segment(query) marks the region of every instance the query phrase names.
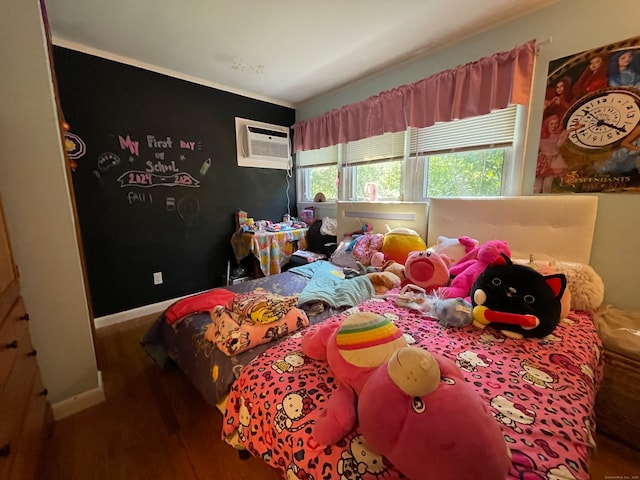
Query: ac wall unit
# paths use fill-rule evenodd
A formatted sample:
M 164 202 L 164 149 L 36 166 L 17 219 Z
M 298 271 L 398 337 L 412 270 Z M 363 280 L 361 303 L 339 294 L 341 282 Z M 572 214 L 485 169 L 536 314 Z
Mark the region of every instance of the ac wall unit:
M 247 124 L 245 127 L 245 154 L 247 157 L 260 158 L 270 158 L 288 160 L 290 156 L 290 152 L 289 133 L 287 132 L 269 129 Z
M 289 127 L 236 117 L 236 137 L 238 166 L 249 167 L 284 169 L 290 169 L 292 164 L 291 158 L 290 135 Z

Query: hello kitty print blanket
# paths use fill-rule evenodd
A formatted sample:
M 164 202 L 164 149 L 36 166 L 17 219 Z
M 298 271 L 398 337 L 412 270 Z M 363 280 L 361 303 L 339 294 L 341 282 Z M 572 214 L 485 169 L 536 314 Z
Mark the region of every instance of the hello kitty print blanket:
M 372 299 L 327 320 L 338 322 L 355 310 L 376 312 L 392 319 L 410 341 L 455 360 L 467 380 L 486 402 L 499 425 L 512 453 L 512 465 L 508 478 L 525 480 L 588 479 L 588 458 L 594 446 L 595 427 L 593 405 L 602 374 L 602 345 L 596 331 L 591 312 L 573 312 L 561 322 L 553 333 L 543 339 L 511 339 L 492 329 L 481 330 L 471 326 L 459 329 L 448 327 L 394 304 L 391 300 Z M 336 445 L 321 447 L 314 441 L 314 422 L 323 404 L 335 388 L 332 375 L 326 363 L 308 358 L 301 351 L 301 337 L 308 329 L 292 335 L 248 364 L 232 388 L 228 398 L 222 436 L 230 443 L 240 446 L 282 472 L 284 478 L 313 480 L 334 479 L 398 479 L 405 478 L 388 461 L 366 447 L 357 428 Z

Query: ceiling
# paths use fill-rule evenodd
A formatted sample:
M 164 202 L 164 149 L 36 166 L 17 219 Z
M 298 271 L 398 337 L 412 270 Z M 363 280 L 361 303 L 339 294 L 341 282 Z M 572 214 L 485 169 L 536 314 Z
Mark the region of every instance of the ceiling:
M 375 73 L 557 2 L 556 0 L 228 0 L 45 0 L 53 43 L 246 95 L 293 107 L 308 100 Z

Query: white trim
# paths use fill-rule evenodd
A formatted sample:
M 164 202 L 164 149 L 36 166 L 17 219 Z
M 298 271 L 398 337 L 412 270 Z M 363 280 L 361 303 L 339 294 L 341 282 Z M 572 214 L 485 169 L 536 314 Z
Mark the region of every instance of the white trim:
M 415 221 L 415 213 L 387 212 L 382 212 L 350 210 L 344 210 L 344 217 L 358 218 L 367 217 L 365 218 L 381 219 L 396 220 Z
M 98 387 L 53 404 L 52 409 L 54 420 L 58 421 L 91 407 L 99 404 L 105 401 L 105 397 L 101 371 L 98 371 Z
M 159 313 L 165 310 L 172 304 L 181 299 L 191 295 L 185 296 L 153 304 L 147 305 L 133 309 L 113 314 L 94 318 L 94 325 L 96 329 L 123 322 L 154 313 Z
M 61 47 L 70 49 L 122 63 L 187 81 L 247 97 L 290 108 L 294 108 L 294 105 L 280 100 L 265 97 L 206 80 L 143 62 L 130 58 L 118 55 L 105 51 L 93 48 L 74 42 L 66 40 L 53 34 L 52 39 L 53 44 Z

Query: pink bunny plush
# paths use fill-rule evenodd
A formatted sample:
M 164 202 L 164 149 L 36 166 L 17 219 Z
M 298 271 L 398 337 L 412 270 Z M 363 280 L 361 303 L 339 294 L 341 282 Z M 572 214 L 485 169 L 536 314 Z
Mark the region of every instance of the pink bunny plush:
M 466 254 L 454 265 L 449 268 L 449 273 L 453 278 L 449 286 L 441 289 L 440 293 L 443 298 L 454 298 L 458 297 L 468 299 L 472 285 L 481 273 L 490 265 L 500 261 L 502 253 L 509 257 L 511 253 L 507 242 L 502 240 L 490 240 L 483 243 Z

